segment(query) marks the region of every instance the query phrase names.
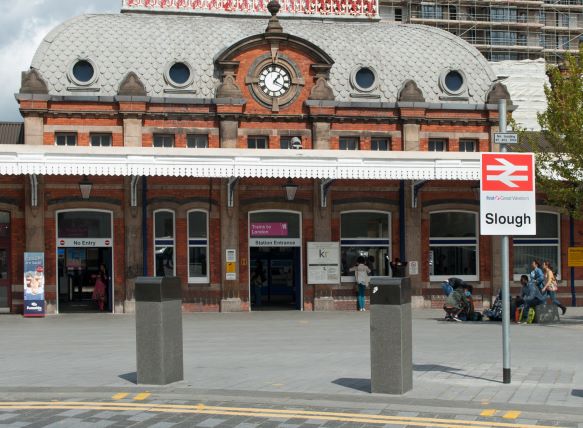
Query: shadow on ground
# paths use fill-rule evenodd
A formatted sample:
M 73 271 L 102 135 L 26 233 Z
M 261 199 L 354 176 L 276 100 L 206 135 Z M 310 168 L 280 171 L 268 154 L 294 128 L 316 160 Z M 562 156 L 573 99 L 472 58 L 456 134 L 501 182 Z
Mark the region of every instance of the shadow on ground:
M 344 387 L 364 392 L 371 393 L 371 379 L 355 378 L 339 378 L 331 382 L 334 384 Z
M 129 382 L 137 385 L 137 372 L 131 372 L 129 373 L 124 374 L 117 376 L 120 378 Z
M 465 378 L 469 378 L 479 380 L 496 383 L 503 383 L 498 380 L 485 378 L 477 376 L 473 376 L 462 372 L 462 369 L 436 364 L 417 364 L 413 366 L 413 370 L 419 372 L 435 372 L 450 373 L 457 376 Z

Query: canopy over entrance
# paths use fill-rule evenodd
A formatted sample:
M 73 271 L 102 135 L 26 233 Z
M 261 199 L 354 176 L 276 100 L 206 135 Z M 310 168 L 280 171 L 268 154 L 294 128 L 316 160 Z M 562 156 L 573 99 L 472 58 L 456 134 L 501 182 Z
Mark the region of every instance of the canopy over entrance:
M 235 177 L 264 178 L 350 179 L 423 180 L 480 180 L 480 152 L 383 152 L 312 150 L 282 150 L 200 149 L 182 149 L 132 148 L 128 147 L 108 148 L 106 154 L 102 148 L 78 147 L 73 151 L 66 147 L 43 146 L 3 145 L 0 150 L 0 175 L 83 175 L 106 176 L 157 176 L 223 178 Z

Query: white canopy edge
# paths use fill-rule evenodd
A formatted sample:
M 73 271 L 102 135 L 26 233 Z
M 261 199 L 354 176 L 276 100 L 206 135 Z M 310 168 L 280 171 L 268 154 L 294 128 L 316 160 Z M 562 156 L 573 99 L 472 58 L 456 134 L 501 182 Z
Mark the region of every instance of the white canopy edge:
M 309 150 L 196 149 L 124 147 L 74 147 L 50 146 L 0 145 L 0 175 L 76 175 L 111 176 L 143 176 L 225 178 L 232 177 L 265 178 L 424 180 L 480 180 L 480 153 L 395 151 L 391 152 L 362 151 Z

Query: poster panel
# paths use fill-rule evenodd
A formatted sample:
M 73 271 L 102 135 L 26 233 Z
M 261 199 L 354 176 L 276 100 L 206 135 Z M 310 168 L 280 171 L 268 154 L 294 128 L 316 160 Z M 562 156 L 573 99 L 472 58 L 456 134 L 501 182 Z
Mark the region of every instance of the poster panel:
M 308 284 L 340 284 L 340 242 L 308 242 L 307 247 L 308 269 Z
M 23 315 L 26 317 L 45 317 L 45 296 L 44 292 L 45 286 L 45 282 L 44 253 L 40 252 L 26 252 L 24 255 L 24 308 Z

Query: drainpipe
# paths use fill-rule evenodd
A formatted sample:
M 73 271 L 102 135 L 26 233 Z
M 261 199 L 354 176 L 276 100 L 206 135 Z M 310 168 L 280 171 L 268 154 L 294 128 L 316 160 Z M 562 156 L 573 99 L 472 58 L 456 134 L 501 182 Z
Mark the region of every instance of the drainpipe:
M 143 175 L 142 180 L 142 230 L 143 252 L 143 276 L 148 276 L 148 249 L 147 226 L 147 177 Z
M 576 307 L 576 299 L 575 276 L 575 271 L 574 267 L 570 267 L 570 282 L 572 298 L 572 303 L 571 303 L 573 307 Z M 570 247 L 574 247 L 575 246 L 574 239 L 574 222 L 573 217 L 574 216 L 570 215 Z
M 400 180 L 399 195 L 399 245 L 400 259 L 403 261 L 407 261 L 406 254 L 405 229 L 405 184 L 404 180 Z

